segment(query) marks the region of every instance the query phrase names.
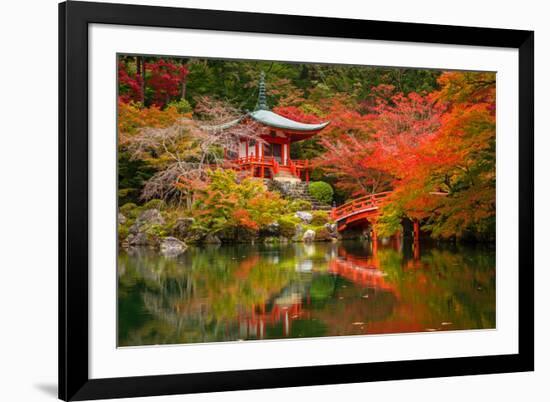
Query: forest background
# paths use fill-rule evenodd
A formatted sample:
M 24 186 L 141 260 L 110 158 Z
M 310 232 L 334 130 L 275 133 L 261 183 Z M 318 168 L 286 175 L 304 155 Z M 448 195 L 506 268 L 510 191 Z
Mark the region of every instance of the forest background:
M 193 214 L 200 207 L 202 217 L 208 216 L 214 221 L 221 205 L 227 205 L 229 193 L 242 193 L 238 178 L 212 176 L 212 170 L 224 164 L 223 149 L 232 147 L 237 137 L 258 135 L 259 128 L 242 125 L 225 130 L 223 125 L 255 109 L 260 72 L 265 71 L 269 106 L 277 113 L 295 120 L 308 123 L 330 121 L 330 125 L 312 139 L 293 144 L 290 158 L 312 160 L 315 167 L 311 179 L 326 182 L 334 189 L 334 202 L 338 204 L 362 195 L 391 190 L 392 195 L 377 224 L 380 233 L 389 235 L 398 231 L 403 218 L 420 220 L 423 229 L 437 238 L 494 241 L 496 205 L 495 204 L 496 160 L 495 149 L 496 77 L 494 73 L 269 62 L 120 56 L 118 68 L 119 90 L 118 119 L 119 141 L 119 205 L 139 205 L 152 201 L 174 206 Z M 277 201 L 269 205 L 270 196 L 236 201 L 231 209 L 224 212 L 224 224 L 248 227 L 263 225 L 272 218 L 268 210 L 281 209 Z M 225 193 L 225 197 L 211 198 L 214 191 Z M 212 228 L 212 222 L 202 223 Z

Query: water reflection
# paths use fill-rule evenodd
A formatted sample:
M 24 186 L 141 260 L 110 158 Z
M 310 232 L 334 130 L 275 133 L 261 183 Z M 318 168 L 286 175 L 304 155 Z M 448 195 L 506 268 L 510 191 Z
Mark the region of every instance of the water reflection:
M 118 340 L 120 346 L 306 337 L 489 328 L 495 328 L 495 257 L 492 249 L 442 246 L 434 247 L 424 246 L 420 256 L 413 245 L 393 240 L 374 248 L 367 242 L 319 243 L 278 245 L 193 247 L 177 258 L 164 257 L 140 248 L 120 253 L 118 269 L 119 283 L 119 327 Z

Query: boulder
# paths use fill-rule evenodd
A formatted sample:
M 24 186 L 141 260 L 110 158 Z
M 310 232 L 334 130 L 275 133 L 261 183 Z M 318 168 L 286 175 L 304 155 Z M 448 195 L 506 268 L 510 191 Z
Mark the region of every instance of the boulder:
M 175 223 L 172 229 L 172 233 L 176 238 L 183 239 L 187 239 L 188 237 L 192 237 L 193 234 L 191 228 L 195 222 L 194 218 L 188 217 L 178 218 Z
M 274 222 L 267 225 L 264 230 L 265 234 L 269 237 L 270 236 L 278 236 L 280 232 L 280 227 L 279 223 L 275 222 Z
M 328 233 L 333 233 L 337 232 L 337 224 L 335 223 L 327 223 L 323 226 L 330 232 Z
M 165 224 L 165 222 L 159 210 L 157 209 L 149 209 L 144 211 L 137 217 L 136 223 L 142 224 L 157 225 L 161 225 Z
M 303 211 L 297 211 L 295 214 L 296 217 L 300 219 L 305 223 L 308 224 L 312 222 L 313 217 L 311 213 Z
M 176 256 L 182 253 L 187 249 L 187 245 L 185 243 L 174 237 L 166 237 L 161 240 L 160 245 L 160 249 L 163 254 L 169 256 Z
M 123 225 L 127 222 L 127 218 L 121 213 L 118 213 L 118 224 Z
M 203 240 L 203 243 L 208 244 L 221 244 L 221 241 L 218 236 L 212 234 L 208 234 Z
M 138 247 L 153 246 L 157 245 L 158 239 L 155 239 L 148 235 L 144 232 L 139 232 L 136 234 L 129 234 L 125 242 L 131 247 Z
M 315 240 L 315 238 L 316 234 L 314 230 L 309 229 L 304 232 L 302 239 L 305 242 L 311 242 Z
M 156 225 L 164 225 L 165 223 L 164 219 L 161 214 L 159 210 L 155 209 L 148 209 L 140 214 L 136 220 L 136 222 L 131 227 L 129 231 L 133 234 L 137 234 L 141 232 L 145 232 L 153 226 Z

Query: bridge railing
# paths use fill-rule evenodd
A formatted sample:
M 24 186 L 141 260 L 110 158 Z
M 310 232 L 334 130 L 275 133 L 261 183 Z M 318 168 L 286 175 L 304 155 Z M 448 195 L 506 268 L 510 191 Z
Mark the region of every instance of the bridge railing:
M 392 191 L 387 191 L 374 194 L 367 195 L 353 200 L 340 206 L 333 209 L 331 214 L 332 220 L 338 220 L 353 214 L 359 212 L 378 207 L 382 206 L 386 198 Z

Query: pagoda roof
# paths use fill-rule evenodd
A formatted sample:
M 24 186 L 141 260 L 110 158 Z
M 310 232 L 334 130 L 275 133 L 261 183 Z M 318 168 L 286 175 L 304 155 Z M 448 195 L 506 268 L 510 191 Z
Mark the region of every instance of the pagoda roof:
M 302 123 L 287 118 L 277 114 L 269 110 L 261 109 L 249 113 L 249 116 L 254 120 L 265 125 L 284 130 L 307 132 L 315 132 L 320 130 L 327 126 L 330 122 L 325 122 L 317 124 Z

